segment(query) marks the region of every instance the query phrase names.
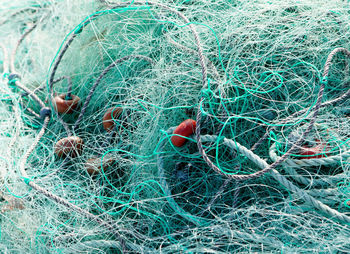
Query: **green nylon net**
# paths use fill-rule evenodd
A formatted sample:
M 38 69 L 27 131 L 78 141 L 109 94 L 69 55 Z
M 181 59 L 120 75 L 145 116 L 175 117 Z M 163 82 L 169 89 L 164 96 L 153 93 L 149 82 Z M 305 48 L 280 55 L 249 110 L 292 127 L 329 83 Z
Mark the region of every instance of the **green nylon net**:
M 237 181 L 228 177 L 232 175 L 251 174 L 260 170 L 256 163 L 223 142 L 224 137 L 250 149 L 266 134 L 266 139 L 252 151 L 270 165 L 286 153 L 303 134 L 312 117 L 328 55 L 336 48 L 350 49 L 350 7 L 347 1 L 293 0 L 182 0 L 132 1 L 6 0 L 0 2 L 0 71 L 2 75 L 0 85 L 0 249 L 6 253 L 248 253 L 252 252 L 277 253 L 345 253 L 350 251 L 349 224 L 319 209 L 283 185 L 268 173 L 254 179 Z M 349 184 L 349 100 L 345 99 L 321 108 L 313 128 L 303 141 L 276 170 L 301 190 L 343 215 L 348 215 L 350 207 Z M 220 170 L 222 175 L 210 168 L 199 153 L 195 136 L 190 136 L 183 147 L 175 147 L 171 142 L 172 128 L 189 118 L 196 120 L 198 106 L 202 112 L 201 135 L 217 136 L 211 141 L 203 141 L 203 146 L 209 158 Z M 339 98 L 349 90 L 349 61 L 346 54 L 334 55 L 325 86 L 322 103 Z M 55 144 L 70 132 L 84 141 L 82 154 L 73 158 L 61 158 L 55 154 Z M 52 111 L 51 119 L 42 137 L 28 158 L 24 157 L 42 128 L 43 120 L 38 117 L 41 107 L 30 95 L 18 87 L 16 81 L 31 89 Z M 29 186 L 29 180 L 113 226 L 111 230 L 79 212 L 56 202 Z M 69 93 L 80 97 L 80 104 L 72 114 L 56 114 L 52 100 L 54 96 Z M 109 108 L 122 108 L 121 114 L 112 118 L 114 130 L 104 130 L 102 119 Z M 206 85 L 202 85 L 203 74 L 196 40 L 191 25 L 198 34 L 208 74 Z M 100 171 L 91 176 L 87 170 L 89 159 Z M 19 168 L 23 159 L 28 177 L 24 177 Z M 176 10 L 188 19 L 189 23 L 172 10 Z M 54 83 L 50 78 L 54 71 Z

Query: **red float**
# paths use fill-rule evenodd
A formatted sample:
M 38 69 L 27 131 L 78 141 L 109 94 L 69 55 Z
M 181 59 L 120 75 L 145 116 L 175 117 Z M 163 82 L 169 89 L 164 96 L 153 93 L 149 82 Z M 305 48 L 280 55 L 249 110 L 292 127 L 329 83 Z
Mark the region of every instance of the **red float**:
M 301 159 L 310 159 L 321 158 L 325 157 L 329 155 L 329 153 L 326 153 L 329 151 L 329 147 L 326 144 L 322 143 L 313 147 L 303 146 L 300 152 L 300 155 L 304 155 L 298 158 Z M 316 142 L 319 142 L 319 140 L 316 140 Z
M 195 121 L 192 119 L 188 119 L 184 121 L 175 129 L 176 130 L 172 133 L 175 134 L 180 135 L 186 137 L 188 137 L 194 133 L 196 128 L 196 121 Z M 171 141 L 174 146 L 179 147 L 183 146 L 186 143 L 187 139 L 179 136 L 174 135 L 171 137 Z

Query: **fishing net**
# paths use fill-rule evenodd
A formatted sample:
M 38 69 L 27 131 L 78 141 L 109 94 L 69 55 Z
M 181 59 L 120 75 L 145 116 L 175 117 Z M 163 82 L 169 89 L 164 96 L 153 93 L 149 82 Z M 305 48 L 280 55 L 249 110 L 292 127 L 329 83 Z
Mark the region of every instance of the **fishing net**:
M 250 252 L 345 253 L 350 250 L 349 151 L 349 40 L 350 8 L 345 1 L 293 0 L 221 0 L 121 1 L 17 0 L 0 2 L 0 70 L 2 74 L 0 86 L 0 158 L 1 234 L 0 249 L 6 253 L 244 253 Z M 191 135 L 180 135 L 184 144 L 179 147 L 173 142 L 175 128 L 186 119 L 196 120 L 196 127 L 192 126 Z M 74 101 L 81 99 L 64 113 L 56 101 Z

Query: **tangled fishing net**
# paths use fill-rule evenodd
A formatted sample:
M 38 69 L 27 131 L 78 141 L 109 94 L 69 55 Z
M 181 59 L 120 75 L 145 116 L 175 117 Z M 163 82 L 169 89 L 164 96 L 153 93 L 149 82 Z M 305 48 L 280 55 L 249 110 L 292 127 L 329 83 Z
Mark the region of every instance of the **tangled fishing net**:
M 0 249 L 6 253 L 215 253 L 249 252 L 345 253 L 350 251 L 349 140 L 349 105 L 350 8 L 346 1 L 293 0 L 179 0 L 131 1 L 8 0 L 0 2 L 0 70 L 2 74 L 0 86 L 0 195 Z M 188 118 L 197 121 L 189 129 L 193 135 L 176 134 L 175 128 Z M 60 108 L 67 100 L 72 104 L 68 112 Z M 175 136 L 183 145 L 175 145 Z

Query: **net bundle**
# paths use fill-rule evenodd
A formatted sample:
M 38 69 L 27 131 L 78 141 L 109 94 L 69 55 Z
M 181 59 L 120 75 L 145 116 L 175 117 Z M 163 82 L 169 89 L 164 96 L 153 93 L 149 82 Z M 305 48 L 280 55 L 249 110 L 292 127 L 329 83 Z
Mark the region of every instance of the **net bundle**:
M 349 251 L 349 127 L 349 15 L 350 8 L 345 1 L 306 0 L 297 2 L 290 0 L 259 0 L 231 1 L 225 0 L 117 1 L 20 0 L 0 3 L 0 70 L 2 74 L 0 86 L 0 191 L 1 249 L 9 253 L 241 253 L 255 252 L 344 253 Z M 177 134 L 175 128 L 187 119 L 193 119 L 189 135 Z M 175 137 L 183 143 L 176 145 Z

